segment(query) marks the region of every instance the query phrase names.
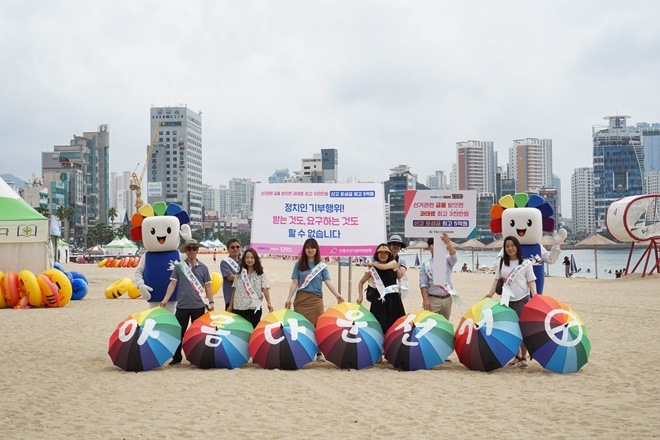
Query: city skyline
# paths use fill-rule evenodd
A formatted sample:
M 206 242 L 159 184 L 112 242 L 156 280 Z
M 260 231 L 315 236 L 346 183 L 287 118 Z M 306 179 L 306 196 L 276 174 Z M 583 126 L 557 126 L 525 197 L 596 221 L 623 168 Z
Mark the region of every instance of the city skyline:
M 592 125 L 607 125 L 602 118 L 612 114 L 632 115 L 630 123 L 660 121 L 660 112 L 648 96 L 657 96 L 657 61 L 648 55 L 660 40 L 660 31 L 649 25 L 649 17 L 658 16 L 660 5 L 646 0 L 624 9 L 616 2 L 555 2 L 543 5 L 506 2 L 473 6 L 394 2 L 262 3 L 258 2 L 191 4 L 180 15 L 169 13 L 178 4 L 163 0 L 156 9 L 140 4 L 98 4 L 75 1 L 62 4 L 25 3 L 0 5 L 4 69 L 0 77 L 9 86 L 3 89 L 5 126 L 0 135 L 5 158 L 0 173 L 11 173 L 25 180 L 40 172 L 40 153 L 67 142 L 73 136 L 107 123 L 110 134 L 110 172 L 134 171 L 144 162 L 151 135 L 148 122 L 150 107 L 186 104 L 194 111 L 201 110 L 204 127 L 203 183 L 217 186 L 239 176 L 264 182 L 278 168 L 298 169 L 300 160 L 324 148 L 336 148 L 340 153 L 339 180 L 385 181 L 390 168 L 405 162 L 422 182 L 439 169 L 448 176 L 456 159 L 455 144 L 475 139 L 492 142 L 502 165 L 514 140 L 531 137 L 553 139 L 554 171 L 562 180 L 562 213 L 571 213 L 570 184 L 573 169 L 592 166 Z M 617 63 L 613 53 L 625 55 L 625 62 Z

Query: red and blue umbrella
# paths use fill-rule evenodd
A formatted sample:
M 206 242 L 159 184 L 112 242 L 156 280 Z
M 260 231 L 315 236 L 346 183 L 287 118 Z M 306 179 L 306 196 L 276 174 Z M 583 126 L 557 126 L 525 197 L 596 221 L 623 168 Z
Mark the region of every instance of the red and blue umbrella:
M 577 372 L 581 367 L 587 363 L 591 347 L 586 327 L 580 318 L 569 306 L 546 295 L 536 295 L 524 306 L 520 320 L 520 325 L 525 345 L 534 359 L 547 369 L 559 373 Z
M 233 369 L 247 363 L 249 358 L 248 347 L 248 342 L 253 329 L 251 323 L 239 315 L 224 311 L 210 311 L 195 320 L 187 330 L 184 336 L 182 347 L 188 361 L 202 369 L 217 368 Z
M 156 307 L 140 313 L 131 314 L 121 322 L 110 336 L 108 353 L 114 364 L 126 371 L 147 371 L 161 366 L 172 357 L 181 341 L 181 327 L 174 315 L 167 309 L 160 307 Z
M 254 362 L 266 369 L 296 370 L 302 367 L 313 360 L 318 351 L 313 324 L 302 315 L 288 309 L 282 309 L 270 313 L 262 319 L 252 333 L 248 346 L 248 350 Z
M 485 371 L 491 371 L 503 366 L 515 356 L 522 342 L 522 337 L 516 312 L 507 306 L 502 305 L 499 301 L 491 298 L 484 298 L 473 306 L 463 315 L 456 330 L 455 350 L 461 363 L 472 370 Z
M 424 369 L 429 369 L 444 362 L 454 350 L 454 329 L 451 323 L 442 315 L 425 310 L 421 310 L 401 317 L 392 325 L 385 336 L 384 353 L 387 360 L 396 368 L 409 371 Z
M 382 328 L 373 314 L 364 307 L 355 303 L 343 302 L 327 309 L 317 320 L 316 335 L 319 347 L 326 359 L 341 368 L 350 369 L 360 369 L 371 366 L 382 356 L 383 339 Z

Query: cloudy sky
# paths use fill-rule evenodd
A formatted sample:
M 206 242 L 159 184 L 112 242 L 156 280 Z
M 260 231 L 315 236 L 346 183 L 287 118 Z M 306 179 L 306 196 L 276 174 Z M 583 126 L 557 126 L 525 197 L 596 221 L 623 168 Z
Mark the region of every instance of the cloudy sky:
M 436 170 L 451 171 L 456 141 L 493 140 L 503 166 L 513 140 L 528 137 L 553 139 L 554 171 L 562 180 L 564 214 L 570 217 L 570 177 L 575 167 L 591 166 L 591 130 L 610 114 L 627 114 L 632 122 L 660 122 L 660 56 L 660 2 L 651 1 L 385 1 L 344 0 L 252 1 L 161 1 L 3 0 L 0 4 L 0 115 L 2 120 L 0 173 L 12 173 L 23 179 L 40 173 L 41 152 L 68 143 L 72 136 L 108 123 L 111 139 L 111 171 L 132 171 L 144 160 L 150 137 L 149 107 L 185 104 L 203 112 L 204 182 L 213 185 L 225 184 L 234 176 L 263 181 L 278 168 L 300 169 L 300 159 L 329 148 L 339 149 L 340 180 L 383 181 L 397 164 L 407 164 L 422 182 Z

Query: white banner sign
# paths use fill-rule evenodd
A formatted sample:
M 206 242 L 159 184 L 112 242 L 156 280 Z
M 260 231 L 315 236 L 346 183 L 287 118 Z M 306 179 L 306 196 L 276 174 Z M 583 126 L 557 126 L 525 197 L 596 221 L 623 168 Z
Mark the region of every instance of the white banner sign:
M 445 190 L 405 190 L 405 236 L 410 237 L 429 237 L 445 232 L 452 238 L 461 238 L 476 237 L 476 191 L 472 190 L 457 191 Z
M 255 184 L 251 245 L 258 253 L 278 255 L 299 256 L 304 242 L 307 238 L 314 238 L 318 241 L 322 257 L 361 256 L 372 256 L 378 244 L 386 240 L 383 184 L 293 184 Z
M 158 197 L 162 196 L 162 182 L 147 182 L 147 191 L 148 197 Z

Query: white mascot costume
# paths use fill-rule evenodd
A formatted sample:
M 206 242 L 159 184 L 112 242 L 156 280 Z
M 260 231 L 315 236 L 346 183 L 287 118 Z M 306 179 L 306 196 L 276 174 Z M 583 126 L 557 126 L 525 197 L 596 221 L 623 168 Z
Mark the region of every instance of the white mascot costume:
M 508 195 L 501 198 L 491 209 L 491 217 L 490 228 L 493 233 L 501 233 L 504 238 L 508 236 L 515 236 L 520 242 L 524 257 L 534 260 L 534 273 L 536 277 L 537 294 L 542 294 L 544 287 L 544 263 L 551 264 L 556 262 L 561 252 L 560 246 L 566 238 L 567 232 L 563 228 L 554 232 L 555 223 L 553 207 L 542 197 L 536 194 L 518 193 L 514 196 Z M 551 251 L 547 251 L 540 243 L 544 232 L 553 232 L 554 243 Z M 498 263 L 503 251 L 498 254 Z
M 148 204 L 142 206 L 133 216 L 131 220 L 131 238 L 135 241 L 141 240 L 146 251 L 137 267 L 135 274 L 135 283 L 139 288 L 141 295 L 149 304 L 150 308 L 158 306 L 164 298 L 172 270 L 171 261 L 180 261 L 178 249 L 181 237 L 185 240 L 191 239 L 190 219 L 188 213 L 178 205 L 173 203 L 157 202 L 152 206 Z M 177 294 L 176 289 L 167 305 L 167 309 L 174 313 L 176 306 Z

